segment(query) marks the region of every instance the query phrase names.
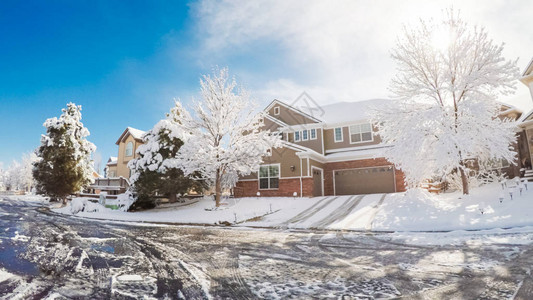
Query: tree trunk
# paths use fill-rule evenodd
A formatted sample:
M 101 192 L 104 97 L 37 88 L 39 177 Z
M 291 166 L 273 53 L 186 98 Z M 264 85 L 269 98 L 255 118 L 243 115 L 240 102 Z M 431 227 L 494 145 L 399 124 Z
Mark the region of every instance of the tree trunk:
M 67 199 L 68 198 L 64 197 L 62 199 L 62 206 L 66 206 L 67 204 Z
M 177 198 L 176 193 L 172 192 L 169 195 L 169 203 L 173 203 L 177 202 Z
M 221 194 L 222 190 L 221 185 L 221 176 L 219 171 L 217 170 L 216 178 L 215 183 L 215 195 L 216 207 L 218 207 L 220 206 Z
M 470 194 L 469 193 L 469 190 L 468 179 L 466 174 L 463 168 L 459 168 L 461 176 L 463 190 L 463 194 L 466 195 Z

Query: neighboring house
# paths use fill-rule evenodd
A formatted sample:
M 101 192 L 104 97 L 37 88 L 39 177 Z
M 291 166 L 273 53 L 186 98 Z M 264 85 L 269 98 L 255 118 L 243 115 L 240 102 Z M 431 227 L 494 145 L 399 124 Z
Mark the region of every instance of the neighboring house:
M 375 106 L 385 105 L 389 100 L 376 99 L 367 101 L 349 103 L 345 102 L 319 107 L 311 107 L 305 102 L 307 106 L 298 108 L 275 99 L 265 110 L 268 114 L 264 120 L 265 128 L 271 131 L 279 131 L 282 136 L 283 148 L 273 149 L 271 155 L 264 158 L 264 162 L 259 171 L 240 178 L 234 190 L 235 197 L 256 196 L 258 191 L 263 196 L 310 196 L 387 193 L 404 191 L 404 174 L 379 154 L 383 147 L 375 128 L 366 117 L 368 110 Z
M 522 115 L 519 126 L 519 133 L 520 167 L 524 169 L 525 176 L 529 178 L 533 179 L 533 171 L 531 171 L 533 158 L 533 109 L 527 113 Z M 520 81 L 529 88 L 531 95 L 533 100 L 533 58 L 529 63 L 522 75 Z
M 107 178 L 112 178 L 117 176 L 117 164 L 118 158 L 116 157 L 111 156 L 108 160 L 108 161 L 104 170 L 104 177 Z
M 118 157 L 109 157 L 105 170 L 106 178 L 98 178 L 88 189 L 89 194 L 98 194 L 101 192 L 105 192 L 109 195 L 116 195 L 125 192 L 129 186 L 129 179 L 131 175 L 131 172 L 127 165 L 130 160 L 139 156 L 136 152 L 139 146 L 143 144 L 142 137 L 145 132 L 131 127 L 127 127 L 116 142 L 118 146 Z

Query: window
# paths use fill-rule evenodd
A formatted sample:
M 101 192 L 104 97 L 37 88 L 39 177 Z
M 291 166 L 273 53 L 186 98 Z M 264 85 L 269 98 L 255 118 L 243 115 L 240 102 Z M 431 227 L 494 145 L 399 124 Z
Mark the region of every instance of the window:
M 510 165 L 509 161 L 508 161 L 505 159 L 501 159 L 501 164 L 503 169 L 504 168 L 509 167 Z
M 343 137 L 342 128 L 340 127 L 338 127 L 334 129 L 334 141 L 337 142 L 341 142 L 343 141 Z
M 299 142 L 300 140 L 300 133 L 301 132 L 298 131 L 294 132 L 294 140 L 295 142 Z
M 357 143 L 371 141 L 373 140 L 372 128 L 370 124 L 371 123 L 367 123 L 363 124 L 353 125 L 349 127 L 350 135 L 350 143 Z
M 308 130 L 303 130 L 302 133 L 302 139 L 303 141 L 307 141 L 309 139 L 308 137 L 309 133 Z
M 505 159 L 493 159 L 488 162 L 490 169 L 499 169 L 509 167 L 510 165 L 509 161 L 508 161 Z
M 274 108 L 274 115 L 279 115 L 280 113 L 280 108 L 281 107 L 277 106 L 275 107 Z
M 280 175 L 279 168 L 279 164 L 275 165 L 268 165 L 260 166 L 259 173 L 259 188 L 262 189 L 277 189 L 279 186 L 279 179 Z
M 313 140 L 317 139 L 316 129 L 311 129 L 310 132 L 310 139 Z
M 133 141 L 132 143 L 131 141 L 127 143 L 125 151 L 125 156 L 132 156 L 133 154 Z

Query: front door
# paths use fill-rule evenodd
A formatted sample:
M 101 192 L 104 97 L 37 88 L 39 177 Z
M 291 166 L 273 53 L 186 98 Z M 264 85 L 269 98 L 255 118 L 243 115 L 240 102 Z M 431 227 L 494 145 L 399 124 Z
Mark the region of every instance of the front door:
M 312 169 L 313 181 L 313 196 L 323 196 L 323 181 L 322 170 L 314 168 Z

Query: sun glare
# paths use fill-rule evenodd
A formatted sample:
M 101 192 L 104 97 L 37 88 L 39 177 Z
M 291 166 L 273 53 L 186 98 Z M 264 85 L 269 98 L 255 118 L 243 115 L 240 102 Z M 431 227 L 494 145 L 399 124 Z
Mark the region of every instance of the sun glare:
M 434 49 L 440 52 L 446 52 L 450 44 L 450 29 L 445 26 L 441 25 L 436 27 L 432 34 L 431 39 L 431 44 Z

